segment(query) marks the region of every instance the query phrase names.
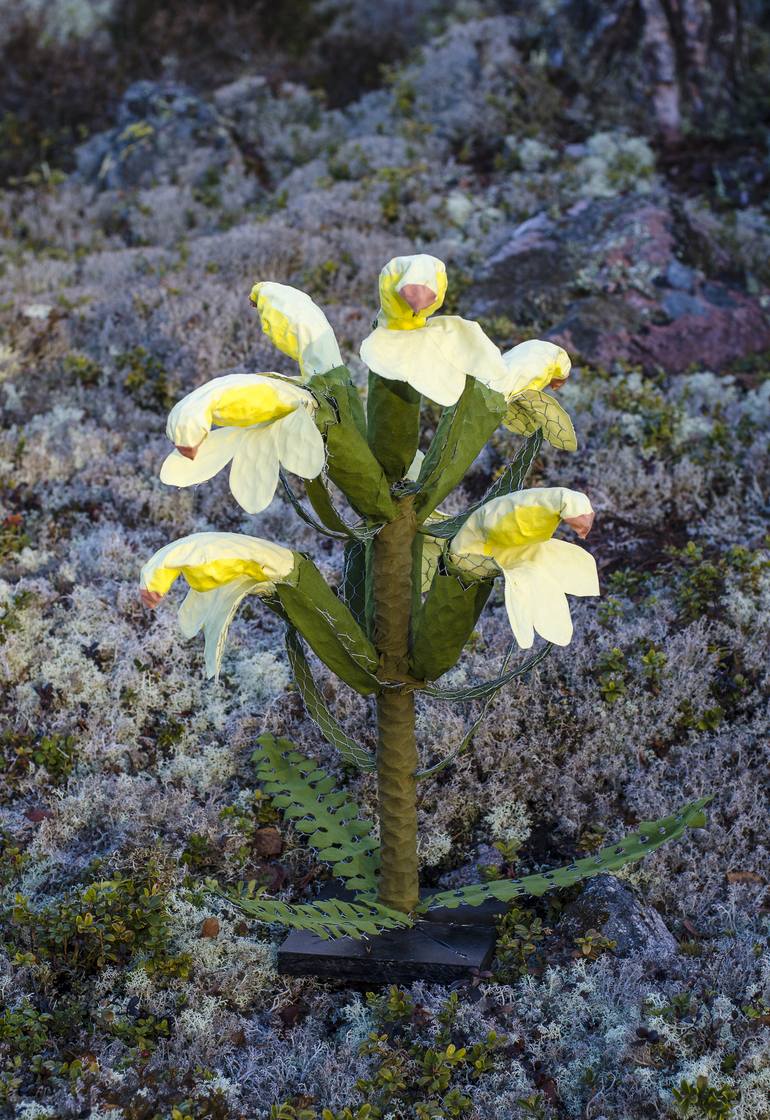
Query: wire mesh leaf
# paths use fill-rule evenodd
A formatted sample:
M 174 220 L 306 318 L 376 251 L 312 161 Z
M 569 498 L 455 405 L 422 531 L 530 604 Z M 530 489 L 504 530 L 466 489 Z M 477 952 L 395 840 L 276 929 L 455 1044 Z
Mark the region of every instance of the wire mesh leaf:
M 278 924 L 291 928 L 306 930 L 325 940 L 346 937 L 357 939 L 376 935 L 384 930 L 407 927 L 413 924 L 408 915 L 388 908 L 375 902 L 363 901 L 348 902 L 335 900 L 319 900 L 311 903 L 293 904 L 252 894 L 247 890 L 241 893 L 221 895 L 253 918 L 267 924 Z
M 300 555 L 291 579 L 277 584 L 276 591 L 283 613 L 300 633 L 320 659 L 339 677 L 362 695 L 380 691 L 381 686 L 375 675 L 379 665 L 377 652 L 346 604 L 335 594 L 311 560 Z
M 292 626 L 288 626 L 285 639 L 287 654 L 291 670 L 309 717 L 315 722 L 327 741 L 337 749 L 343 759 L 360 770 L 370 772 L 374 770 L 376 765 L 373 755 L 347 735 L 330 711 L 316 685 L 298 633 Z
M 304 507 L 290 485 L 283 471 L 280 471 L 280 480 L 294 510 L 303 521 L 319 533 L 334 539 L 347 539 L 351 534 L 342 522 L 342 531 L 333 531 L 325 524 L 313 517 Z
M 520 896 L 540 896 L 552 889 L 567 887 L 587 878 L 606 872 L 617 870 L 646 856 L 667 841 L 681 837 L 688 828 L 704 827 L 706 818 L 703 808 L 713 799 L 710 795 L 682 806 L 676 814 L 653 821 L 640 822 L 638 830 L 614 844 L 602 849 L 595 855 L 579 859 L 568 865 L 516 879 L 508 879 L 476 884 L 436 894 L 418 905 L 418 913 L 439 907 L 455 908 L 461 905 L 480 905 L 490 899 L 509 901 Z
M 257 769 L 257 775 L 273 802 L 305 837 L 323 862 L 329 864 L 336 876 L 344 880 L 350 889 L 366 891 L 375 889 L 379 864 L 379 845 L 371 835 L 372 823 L 361 819 L 359 808 L 345 793 L 338 790 L 336 780 L 317 767 L 314 761 L 300 754 L 291 741 L 264 734 L 257 739 L 259 746 L 251 758 Z
M 467 584 L 455 576 L 436 571 L 425 599 L 416 613 L 411 661 L 413 674 L 419 679 L 435 680 L 456 664 L 475 626 L 492 589 L 492 581 L 473 581 Z
M 419 519 L 425 519 L 459 483 L 503 418 L 507 406 L 503 395 L 488 388 L 473 377 L 468 377 L 463 393 L 455 406 L 444 411 L 429 449 L 424 458 L 418 480 L 415 507 Z
M 512 680 L 525 674 L 534 668 L 546 657 L 553 647 L 551 643 L 546 643 L 537 653 L 526 659 L 523 664 L 505 672 L 506 666 L 512 654 L 518 646 L 512 643 L 503 661 L 503 672 L 493 679 L 463 688 L 453 689 L 445 689 L 432 685 L 426 687 L 423 691 L 435 699 L 452 702 L 461 702 L 492 697 L 500 689 Z
M 540 449 L 543 439 L 542 431 L 538 428 L 524 443 L 514 458 L 480 500 L 458 515 L 431 524 L 424 531 L 433 536 L 447 539 L 455 536 L 470 515 L 482 506 L 495 498 L 511 493 L 522 488 L 527 476 Z
M 529 435 L 540 429 L 545 439 L 558 449 L 572 451 L 577 450 L 577 439 L 571 418 L 558 401 L 550 394 L 534 390 L 528 390 L 509 404 L 503 426 L 516 433 Z

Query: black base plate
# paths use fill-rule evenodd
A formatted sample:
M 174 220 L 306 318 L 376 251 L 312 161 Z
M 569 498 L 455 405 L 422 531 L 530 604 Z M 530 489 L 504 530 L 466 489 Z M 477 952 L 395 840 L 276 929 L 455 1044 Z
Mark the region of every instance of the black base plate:
M 468 978 L 489 967 L 494 953 L 496 938 L 495 927 L 423 921 L 410 928 L 392 931 L 362 940 L 347 938 L 324 940 L 309 932 L 296 930 L 290 933 L 278 950 L 278 972 L 292 975 L 310 975 L 322 978 L 374 985 L 398 984 L 420 979 L 438 983 L 449 983 Z

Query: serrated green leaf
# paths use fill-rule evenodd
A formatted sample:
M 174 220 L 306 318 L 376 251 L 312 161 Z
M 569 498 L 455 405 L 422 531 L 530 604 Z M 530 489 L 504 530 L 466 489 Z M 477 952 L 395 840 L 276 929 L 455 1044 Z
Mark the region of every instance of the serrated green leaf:
M 371 837 L 372 823 L 361 819 L 358 806 L 343 792 L 338 790 L 336 781 L 299 752 L 291 741 L 266 734 L 257 739 L 259 746 L 251 758 L 257 768 L 257 775 L 273 802 L 306 838 L 322 860 L 330 865 L 335 875 L 344 880 L 351 889 L 366 891 L 376 888 L 379 863 L 379 844 Z
M 312 903 L 294 904 L 251 894 L 247 891 L 240 894 L 224 894 L 220 896 L 237 906 L 246 914 L 259 921 L 312 932 L 324 940 L 346 937 L 357 939 L 378 934 L 387 929 L 405 928 L 413 924 L 408 915 L 390 909 L 375 902 L 362 901 L 346 902 L 335 900 L 320 900 Z
M 591 856 L 576 860 L 572 864 L 516 879 L 508 879 L 476 884 L 436 894 L 420 903 L 417 908 L 419 913 L 440 907 L 456 908 L 462 905 L 480 905 L 490 899 L 508 901 L 523 896 L 540 896 L 553 889 L 567 887 L 595 875 L 619 869 L 642 858 L 670 840 L 679 838 L 688 828 L 704 827 L 706 819 L 702 808 L 713 799 L 710 795 L 684 806 L 677 814 L 654 821 L 640 822 L 637 831 Z

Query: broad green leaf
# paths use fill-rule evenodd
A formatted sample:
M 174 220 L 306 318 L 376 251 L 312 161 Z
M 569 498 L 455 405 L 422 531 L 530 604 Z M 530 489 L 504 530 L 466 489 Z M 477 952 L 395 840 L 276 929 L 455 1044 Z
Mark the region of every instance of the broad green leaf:
M 450 669 L 459 659 L 491 591 L 493 581 L 472 581 L 467 585 L 455 576 L 436 572 L 427 595 L 419 610 L 415 621 L 411 662 L 413 675 L 420 680 L 435 680 Z
M 373 771 L 376 765 L 374 757 L 347 735 L 330 711 L 316 685 L 298 633 L 292 626 L 288 626 L 286 632 L 286 650 L 293 676 L 307 712 L 310 717 L 317 725 L 328 742 L 335 747 L 345 761 L 363 771 Z
M 327 373 L 314 376 L 306 385 L 324 404 L 317 414 L 317 422 L 326 440 L 328 473 L 333 482 L 342 490 L 351 506 L 360 516 L 386 522 L 396 515 L 396 508 L 391 497 L 389 484 L 384 472 L 368 445 L 366 438 L 366 421 L 361 401 L 345 367 L 340 367 Z
M 321 521 L 328 529 L 337 534 L 344 534 L 349 537 L 356 536 L 356 529 L 346 523 L 334 506 L 330 495 L 321 475 L 313 479 L 304 479 L 305 489 L 309 500 L 315 512 Z
M 475 378 L 467 377 L 464 391 L 457 404 L 443 413 L 432 442 L 423 462 L 417 484 L 415 507 L 419 519 L 424 520 L 459 483 L 500 423 L 506 412 L 506 402 L 502 394 L 488 388 Z
M 360 818 L 360 808 L 343 792 L 338 790 L 336 780 L 299 752 L 291 741 L 266 734 L 258 738 L 258 747 L 252 756 L 259 778 L 272 801 L 305 837 L 323 862 L 329 864 L 334 874 L 345 881 L 347 887 L 359 891 L 370 891 L 376 888 L 379 859 L 379 844 L 371 835 L 372 823 Z
M 369 445 L 390 482 L 403 479 L 413 460 L 418 447 L 420 420 L 420 395 L 408 384 L 383 378 L 370 371 L 368 386 L 367 413 L 367 432 Z
M 377 652 L 349 609 L 334 593 L 313 563 L 302 555 L 296 565 L 291 580 L 276 584 L 276 593 L 286 617 L 301 634 L 319 658 L 338 676 L 358 692 L 365 695 L 380 690 L 376 674 L 378 667 Z
M 372 544 L 371 540 L 355 540 L 346 543 L 344 553 L 342 596 L 359 624 L 370 638 L 372 633 L 374 608 L 371 563 L 371 554 Z
M 420 903 L 417 909 L 421 912 L 440 907 L 456 908 L 462 905 L 480 905 L 490 899 L 509 901 L 521 896 L 540 896 L 553 889 L 569 887 L 582 880 L 603 873 L 617 870 L 648 855 L 667 841 L 681 837 L 688 828 L 704 827 L 706 819 L 703 807 L 713 799 L 710 795 L 681 807 L 677 814 L 654 821 L 639 822 L 638 830 L 614 844 L 602 849 L 595 855 L 579 859 L 568 865 L 516 879 L 508 879 L 476 884 L 436 894 Z

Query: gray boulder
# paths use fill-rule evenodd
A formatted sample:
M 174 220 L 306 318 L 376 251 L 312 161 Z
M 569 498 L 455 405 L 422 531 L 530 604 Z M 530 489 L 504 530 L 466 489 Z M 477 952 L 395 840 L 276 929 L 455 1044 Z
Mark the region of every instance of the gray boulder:
M 584 935 L 589 929 L 597 929 L 603 936 L 616 941 L 615 956 L 626 957 L 636 954 L 649 958 L 662 959 L 677 953 L 677 942 L 665 925 L 658 911 L 640 901 L 632 890 L 621 881 L 608 874 L 602 874 L 589 880 L 580 896 L 565 908 L 559 929 L 569 939 Z

